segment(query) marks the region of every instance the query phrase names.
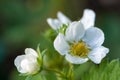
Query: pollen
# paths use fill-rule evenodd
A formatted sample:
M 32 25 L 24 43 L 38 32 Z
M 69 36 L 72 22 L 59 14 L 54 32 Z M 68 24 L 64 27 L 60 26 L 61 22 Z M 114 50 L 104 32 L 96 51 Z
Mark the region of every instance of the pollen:
M 83 41 L 81 41 L 77 43 L 73 43 L 70 48 L 70 54 L 76 56 L 82 57 L 86 57 L 90 50 L 87 46 Z

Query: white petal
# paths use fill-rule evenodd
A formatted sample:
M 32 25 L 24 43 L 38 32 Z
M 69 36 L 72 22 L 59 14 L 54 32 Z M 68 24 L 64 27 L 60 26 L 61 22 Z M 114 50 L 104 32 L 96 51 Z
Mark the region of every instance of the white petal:
M 26 48 L 25 50 L 25 54 L 28 55 L 34 55 L 32 56 L 38 57 L 38 55 L 36 51 L 34 49 L 30 48 Z
M 21 73 L 26 73 L 26 70 L 25 72 L 21 66 L 22 59 L 23 61 L 25 59 L 25 55 L 19 55 L 21 56 L 17 56 L 14 61 L 15 66 L 16 66 L 18 71 Z
M 54 48 L 62 55 L 66 54 L 68 52 L 69 46 L 67 42 L 66 42 L 63 34 L 59 33 L 55 40 L 54 41 Z
M 58 19 L 64 24 L 70 23 L 72 21 L 61 12 L 58 12 L 57 15 Z
M 21 65 L 22 69 L 27 72 L 27 73 L 32 74 L 36 73 L 39 69 L 39 64 L 38 66 L 37 62 L 32 61 L 27 58 L 23 60 L 22 59 Z
M 94 26 L 95 20 L 95 12 L 94 11 L 89 9 L 85 9 L 83 13 L 83 15 L 80 21 L 82 22 L 85 28 L 86 29 L 87 29 Z
M 59 29 L 62 24 L 58 19 L 57 19 L 48 18 L 47 21 L 51 28 L 53 28 L 55 30 Z
M 84 36 L 83 40 L 92 48 L 96 47 L 97 46 L 101 46 L 103 44 L 104 40 L 104 34 L 102 30 L 98 28 L 94 27 L 90 27 L 92 28 L 87 29 Z
M 66 30 L 66 39 L 71 42 L 76 41 L 77 42 L 84 36 L 85 30 L 81 22 L 72 22 L 68 28 Z
M 82 58 L 70 55 L 71 54 L 66 54 L 65 58 L 67 58 L 65 59 L 71 63 L 76 64 L 80 64 L 84 63 L 88 61 L 88 58 Z
M 25 58 L 31 62 L 36 62 L 37 64 L 37 57 L 33 55 L 29 54 L 28 54 L 24 57 L 27 57 Z
M 99 64 L 101 61 L 106 55 L 109 51 L 109 49 L 102 46 L 98 47 L 92 50 L 88 55 L 88 56 L 94 63 Z

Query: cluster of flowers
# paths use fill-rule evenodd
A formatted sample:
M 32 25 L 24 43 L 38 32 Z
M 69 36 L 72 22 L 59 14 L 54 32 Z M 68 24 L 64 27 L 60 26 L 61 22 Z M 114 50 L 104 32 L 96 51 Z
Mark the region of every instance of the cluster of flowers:
M 106 55 L 109 51 L 109 49 L 103 46 L 102 45 L 104 41 L 104 34 L 102 30 L 96 27 L 94 27 L 95 19 L 95 12 L 89 9 L 85 9 L 83 13 L 83 15 L 81 19 L 77 21 L 72 21 L 62 13 L 60 12 L 57 13 L 57 19 L 49 18 L 47 20 L 48 23 L 51 27 L 53 29 L 58 33 L 57 37 L 55 39 L 53 44 L 55 49 L 60 55 L 65 56 L 65 59 L 69 62 L 73 64 L 81 64 L 86 62 L 89 60 L 93 61 L 94 63 L 99 64 L 101 61 Z M 25 55 L 21 55 L 16 58 L 14 63 L 20 73 L 34 74 L 38 71 L 40 70 L 40 65 L 37 60 L 38 56 L 39 57 L 37 52 L 34 50 L 30 48 L 26 48 L 28 49 L 25 49 Z

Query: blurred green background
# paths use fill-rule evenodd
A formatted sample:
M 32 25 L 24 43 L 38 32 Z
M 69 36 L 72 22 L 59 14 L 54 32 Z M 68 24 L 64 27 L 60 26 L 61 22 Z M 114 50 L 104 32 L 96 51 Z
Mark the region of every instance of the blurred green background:
M 0 74 L 1 80 L 23 80 L 23 78 L 22 77 L 18 77 L 18 73 L 14 65 L 14 60 L 17 55 L 24 54 L 24 49 L 27 47 L 31 47 L 35 49 L 38 43 L 43 43 L 43 41 L 41 35 L 42 33 L 43 35 L 44 31 L 50 28 L 46 21 L 47 18 L 50 17 L 56 17 L 56 13 L 59 11 L 61 11 L 66 15 L 72 20 L 78 20 L 82 17 L 83 11 L 85 8 L 89 8 L 94 10 L 96 13 L 96 20 L 95 25 L 103 30 L 105 34 L 105 39 L 104 46 L 110 48 L 110 52 L 107 57 L 109 57 L 109 59 L 113 59 L 118 58 L 120 57 L 120 0 L 0 0 Z M 48 46 L 50 45 L 44 44 Z

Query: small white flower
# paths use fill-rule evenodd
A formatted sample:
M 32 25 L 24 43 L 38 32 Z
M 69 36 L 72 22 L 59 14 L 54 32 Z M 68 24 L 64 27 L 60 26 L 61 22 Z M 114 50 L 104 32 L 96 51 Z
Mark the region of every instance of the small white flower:
M 23 55 L 17 56 L 14 62 L 14 63 L 17 68 L 17 69 L 20 73 L 29 74 L 33 74 L 37 73 L 40 69 L 40 66 L 37 60 L 38 56 L 37 52 L 31 48 L 26 48 L 25 51 L 25 55 Z
M 104 34 L 102 30 L 96 27 L 94 27 L 95 13 L 91 10 L 88 9 L 84 10 L 84 13 L 82 19 L 80 21 L 72 22 L 71 22 L 65 32 L 65 34 L 59 33 L 54 42 L 54 46 L 57 51 L 62 55 L 65 55 L 66 60 L 67 60 L 72 63 L 75 64 L 80 64 L 84 63 L 89 60 L 89 59 L 93 61 L 94 63 L 99 64 L 101 61 L 106 55 L 109 51 L 109 49 L 105 47 L 102 46 L 102 45 L 104 41 Z
M 64 24 L 68 24 L 72 21 L 61 12 L 58 12 L 57 15 L 57 19 L 49 18 L 47 20 L 48 24 L 55 30 L 57 30 Z

